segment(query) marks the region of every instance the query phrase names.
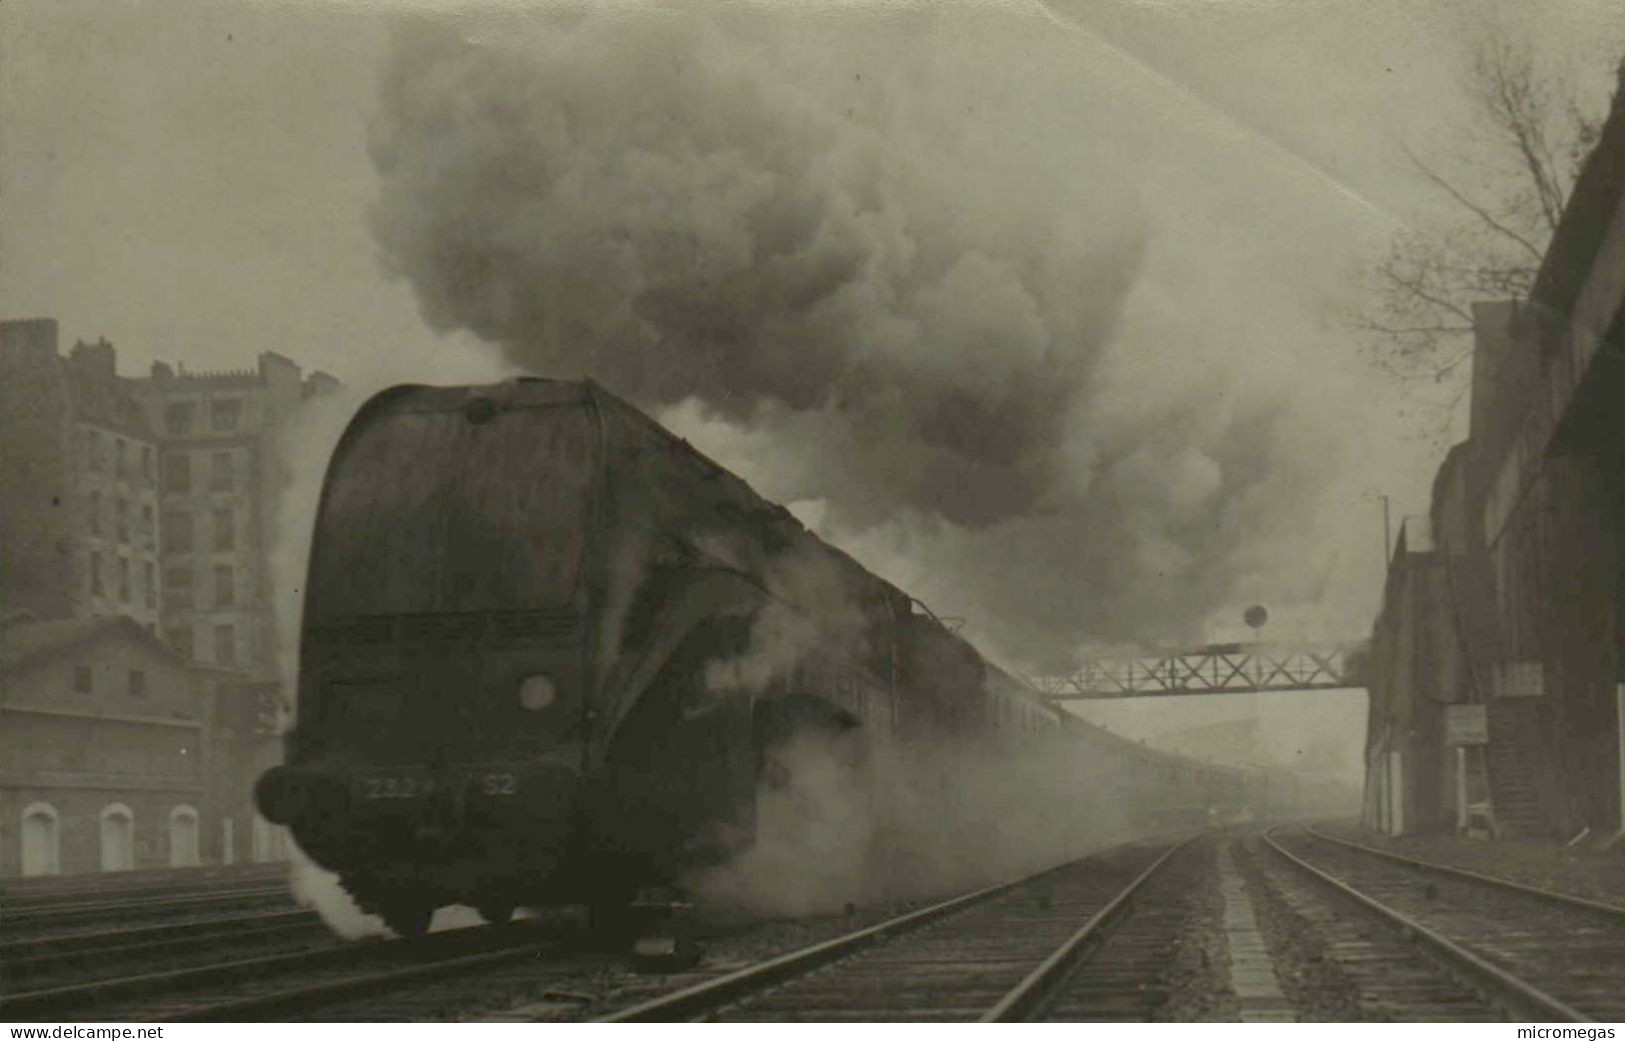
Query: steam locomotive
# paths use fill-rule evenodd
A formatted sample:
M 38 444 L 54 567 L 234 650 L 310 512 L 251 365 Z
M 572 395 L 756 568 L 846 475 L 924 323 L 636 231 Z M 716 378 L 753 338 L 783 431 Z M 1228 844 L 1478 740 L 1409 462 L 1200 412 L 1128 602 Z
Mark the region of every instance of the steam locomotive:
M 305 593 L 297 722 L 287 736 L 285 762 L 259 779 L 255 800 L 266 819 L 289 827 L 301 848 L 400 935 L 423 933 L 436 906 L 468 903 L 489 921 L 508 920 L 516 907 L 578 903 L 610 908 L 697 865 L 727 861 L 752 842 L 758 794 L 772 772 L 775 750 L 809 732 L 862 746 L 1060 740 L 1121 765 L 1113 773 L 1166 805 L 1244 798 L 1236 772 L 1154 753 L 1090 727 L 1044 703 L 908 596 L 807 532 L 791 515 L 597 384 L 522 378 L 493 386 L 400 386 L 377 395 L 359 410 L 333 453 L 318 508 Z

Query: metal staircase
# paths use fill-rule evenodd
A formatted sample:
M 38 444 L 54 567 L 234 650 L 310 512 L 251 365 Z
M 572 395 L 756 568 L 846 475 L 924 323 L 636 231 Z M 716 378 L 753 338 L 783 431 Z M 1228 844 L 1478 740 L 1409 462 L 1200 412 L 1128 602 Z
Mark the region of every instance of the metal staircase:
M 1541 700 L 1536 698 L 1496 698 L 1487 704 L 1489 730 L 1488 758 L 1488 779 L 1497 823 L 1503 834 L 1519 836 L 1542 835 L 1551 829 L 1541 813 L 1542 794 L 1539 789 L 1541 733 L 1543 725 Z

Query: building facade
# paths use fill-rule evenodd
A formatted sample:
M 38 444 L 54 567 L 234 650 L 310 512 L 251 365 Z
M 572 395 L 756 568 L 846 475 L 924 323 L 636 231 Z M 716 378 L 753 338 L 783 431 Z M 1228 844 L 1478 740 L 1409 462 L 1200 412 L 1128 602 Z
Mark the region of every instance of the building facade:
M 0 668 L 0 874 L 109 870 L 278 857 L 285 839 L 253 813 L 250 796 L 255 776 L 280 756 L 274 731 L 282 689 L 269 581 L 270 538 L 285 474 L 275 447 L 304 400 L 338 384 L 320 372 L 306 377 L 289 359 L 266 351 L 253 371 L 192 375 L 160 363 L 142 380 L 118 376 L 114 348 L 104 340 L 60 353 L 55 320 L 0 321 Z
M 245 673 L 262 682 L 280 679 L 268 573 L 271 533 L 284 473 L 275 447 L 302 402 L 338 385 L 324 373 L 303 374 L 297 363 L 265 351 L 252 371 L 194 374 L 157 362 L 145 379 L 117 376 L 115 347 L 105 341 L 78 343 L 63 357 L 55 320 L 0 321 L 0 499 L 7 520 L 0 533 L 0 612 L 25 611 L 46 619 L 129 616 L 165 639 L 190 661 Z
M 1450 453 L 1434 486 L 1431 521 L 1436 536 L 1423 563 L 1396 552 L 1372 647 L 1384 670 L 1373 684 L 1366 821 L 1393 832 L 1457 828 L 1502 834 L 1611 839 L 1625 830 L 1625 414 L 1617 406 L 1625 397 L 1625 85 L 1624 81 L 1595 149 L 1584 165 L 1527 300 L 1477 306 L 1470 437 Z
M 26 610 L 45 618 L 84 618 L 125 615 L 156 631 L 161 614 L 158 544 L 158 447 L 144 416 L 114 372 L 114 348 L 105 342 L 76 344 L 67 358 L 59 355 L 54 319 L 0 323 L 0 473 L 0 500 L 6 519 L 0 530 L 0 611 Z
M 262 682 L 277 679 L 279 657 L 270 588 L 269 560 L 278 494 L 285 480 L 276 450 L 277 439 L 304 400 L 337 384 L 322 372 L 304 378 L 298 365 L 276 353 L 264 352 L 254 370 L 193 374 L 156 362 L 149 377 L 130 381 L 131 393 L 159 440 L 159 493 L 163 636 L 190 660 L 244 672 Z
M 246 759 L 257 739 L 252 721 L 243 719 L 239 706 L 245 701 L 239 678 L 188 665 L 169 647 L 128 617 L 47 621 L 12 618 L 0 634 L 0 875 L 32 875 L 120 870 L 233 862 L 253 855 L 248 789 L 237 782 L 232 764 Z

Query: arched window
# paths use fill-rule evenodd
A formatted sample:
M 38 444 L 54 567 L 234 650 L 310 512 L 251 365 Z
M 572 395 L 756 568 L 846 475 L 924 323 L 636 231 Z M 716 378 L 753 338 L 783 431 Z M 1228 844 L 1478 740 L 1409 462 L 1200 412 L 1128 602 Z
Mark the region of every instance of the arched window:
M 50 804 L 35 801 L 23 809 L 21 821 L 21 874 L 27 876 L 56 874 L 60 872 L 58 813 Z
M 103 871 L 131 870 L 134 866 L 134 820 L 132 811 L 124 804 L 115 803 L 104 807 L 100 814 L 101 866 Z
M 170 865 L 176 867 L 199 865 L 199 821 L 197 811 L 189 805 L 178 805 L 171 810 L 169 816 L 169 833 Z

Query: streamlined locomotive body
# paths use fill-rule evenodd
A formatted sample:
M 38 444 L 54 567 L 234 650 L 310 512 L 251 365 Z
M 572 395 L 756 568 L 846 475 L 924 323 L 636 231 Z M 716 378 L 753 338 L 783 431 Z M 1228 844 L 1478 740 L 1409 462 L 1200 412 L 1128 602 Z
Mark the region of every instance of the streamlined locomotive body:
M 318 508 L 305 593 L 297 722 L 287 738 L 286 762 L 263 776 L 255 794 L 264 817 L 289 827 L 303 850 L 399 933 L 422 932 L 435 906 L 466 902 L 494 921 L 508 918 L 515 906 L 582 902 L 606 905 L 742 850 L 753 837 L 756 797 L 778 746 L 812 729 L 840 741 L 984 740 L 989 732 L 1065 735 L 1078 725 L 996 670 L 907 596 L 807 532 L 790 514 L 595 384 L 528 379 L 481 387 L 395 387 L 362 407 L 334 451 Z

